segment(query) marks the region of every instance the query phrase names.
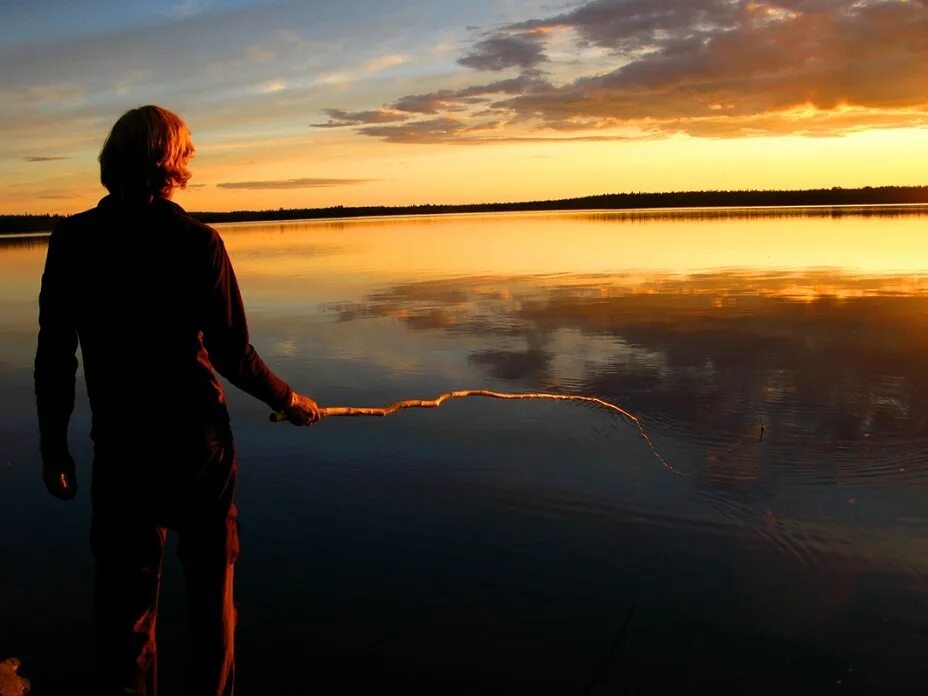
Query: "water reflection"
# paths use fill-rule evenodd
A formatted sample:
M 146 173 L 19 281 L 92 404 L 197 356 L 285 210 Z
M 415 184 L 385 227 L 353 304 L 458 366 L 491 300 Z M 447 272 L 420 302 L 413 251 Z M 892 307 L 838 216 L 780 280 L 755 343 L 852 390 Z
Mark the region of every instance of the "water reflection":
M 928 276 L 855 276 L 837 270 L 796 273 L 706 273 L 684 277 L 670 276 L 629 277 L 583 276 L 476 277 L 405 283 L 377 290 L 360 301 L 324 305 L 340 322 L 388 317 L 414 330 L 435 330 L 488 337 L 495 347 L 472 352 L 469 358 L 497 377 L 633 399 L 639 407 L 699 431 L 740 432 L 766 416 L 771 448 L 788 436 L 837 443 L 875 437 L 921 436 L 928 421 L 927 332 L 924 322 L 928 309 Z
M 815 270 L 783 273 L 723 272 L 688 275 L 585 275 L 480 277 L 408 282 L 377 289 L 359 301 L 324 305 L 339 322 L 391 320 L 412 331 L 475 337 L 480 346 L 466 356 L 490 378 L 509 383 L 510 390 L 550 390 L 593 395 L 621 404 L 640 416 L 656 445 L 675 467 L 693 475 L 703 507 L 680 510 L 634 508 L 625 513 L 653 524 L 690 525 L 699 520 L 714 529 L 748 533 L 802 565 L 825 566 L 824 556 L 846 554 L 863 488 L 869 504 L 882 500 L 909 517 L 904 530 L 890 526 L 868 530 L 870 540 L 856 542 L 855 552 L 901 572 L 927 576 L 926 520 L 911 506 L 910 495 L 928 480 L 928 373 L 927 276 L 860 276 L 841 271 Z M 845 488 L 829 502 L 838 519 L 822 520 L 803 500 L 809 491 Z
M 601 691 L 833 689 L 838 680 L 860 691 L 918 690 L 924 684 L 925 582 L 928 577 L 928 522 L 924 510 L 928 413 L 928 281 L 923 218 L 914 215 L 664 219 L 578 213 L 223 226 L 222 230 L 243 287 L 256 347 L 282 375 L 326 404 L 382 405 L 401 398 L 430 397 L 451 388 L 558 391 L 599 395 L 636 413 L 680 477 L 662 468 L 628 423 L 593 410 L 564 404 L 456 401 L 431 412 L 407 412 L 382 420 L 335 419 L 309 431 L 270 426 L 264 406 L 232 391 L 230 398 L 240 451 L 243 546 L 240 586 L 243 689 L 284 691 L 314 674 L 411 692 L 572 693 L 587 685 L 634 601 L 636 609 Z M 43 240 L 1 243 L 0 408 L 0 654 L 18 654 L 50 693 L 89 664 L 89 556 L 86 549 L 86 497 L 75 510 L 51 506 L 38 483 L 31 404 L 31 364 Z M 71 437 L 83 473 L 89 460 L 86 402 L 81 396 Z M 184 625 L 168 567 L 162 628 L 170 637 Z M 167 653 L 166 680 L 183 671 Z M 62 563 L 77 584 L 61 586 Z M 77 614 L 74 627 L 63 631 L 60 618 Z
M 926 216 L 925 204 L 901 204 L 895 205 L 798 206 L 687 208 L 666 208 L 592 211 L 580 213 L 584 219 L 597 222 L 626 222 L 716 220 L 757 220 L 763 218 L 831 218 L 835 219 L 856 217 L 873 218 L 886 218 L 915 215 Z
M 47 245 L 47 239 L 48 235 L 44 233 L 38 233 L 36 234 L 10 235 L 0 235 L 0 248 L 7 248 L 11 249 L 15 248 L 34 249 L 45 248 Z

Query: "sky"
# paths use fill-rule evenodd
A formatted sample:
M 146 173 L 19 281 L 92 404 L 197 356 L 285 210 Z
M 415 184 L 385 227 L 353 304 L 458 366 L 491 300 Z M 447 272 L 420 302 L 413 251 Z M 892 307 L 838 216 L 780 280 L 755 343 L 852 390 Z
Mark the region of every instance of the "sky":
M 616 192 L 928 184 L 928 0 L 426 0 L 289 2 L 282 0 L 0 0 L 0 213 L 75 212 L 93 206 L 103 194 L 96 157 L 113 122 L 129 108 L 151 103 L 167 107 L 188 121 L 197 149 L 190 186 L 174 198 L 189 211 L 530 200 Z

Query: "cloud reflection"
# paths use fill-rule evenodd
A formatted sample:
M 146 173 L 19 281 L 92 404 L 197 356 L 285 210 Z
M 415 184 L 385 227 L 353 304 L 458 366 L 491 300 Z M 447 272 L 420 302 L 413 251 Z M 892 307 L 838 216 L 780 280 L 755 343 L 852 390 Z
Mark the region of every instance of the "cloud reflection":
M 733 443 L 757 441 L 761 417 L 767 426 L 763 450 L 797 471 L 826 463 L 833 468 L 849 467 L 853 457 L 866 456 L 874 462 L 865 475 L 875 477 L 897 475 L 898 447 L 924 446 L 928 415 L 928 334 L 923 321 L 928 312 L 928 278 L 921 276 L 858 276 L 844 272 L 824 270 L 789 273 L 718 272 L 680 276 L 655 275 L 646 277 L 597 275 L 475 277 L 398 284 L 370 294 L 363 301 L 326 306 L 342 321 L 389 317 L 415 331 L 442 331 L 483 337 L 486 347 L 470 352 L 470 363 L 483 367 L 490 378 L 517 383 L 510 388 L 554 388 L 595 395 L 622 403 L 647 420 L 660 433 L 701 451 L 707 463 L 719 469 Z M 906 476 L 921 475 L 925 465 L 909 463 Z M 845 475 L 856 480 L 865 474 L 848 470 Z

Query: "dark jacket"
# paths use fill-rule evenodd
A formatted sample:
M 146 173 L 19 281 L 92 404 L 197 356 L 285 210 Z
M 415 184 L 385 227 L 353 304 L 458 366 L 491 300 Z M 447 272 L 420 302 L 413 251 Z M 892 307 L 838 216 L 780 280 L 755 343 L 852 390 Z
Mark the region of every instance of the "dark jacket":
M 222 240 L 216 231 L 192 218 L 178 205 L 158 198 L 153 203 L 129 205 L 107 195 L 95 208 L 68 218 L 57 226 L 50 238 L 40 297 L 38 348 L 35 361 L 35 386 L 42 447 L 46 455 L 67 450 L 67 427 L 73 405 L 79 341 L 93 420 L 91 435 L 97 443 L 146 426 L 163 429 L 228 423 L 224 394 L 213 368 L 240 388 L 277 410 L 289 403 L 292 390 L 268 368 L 250 343 L 241 294 Z

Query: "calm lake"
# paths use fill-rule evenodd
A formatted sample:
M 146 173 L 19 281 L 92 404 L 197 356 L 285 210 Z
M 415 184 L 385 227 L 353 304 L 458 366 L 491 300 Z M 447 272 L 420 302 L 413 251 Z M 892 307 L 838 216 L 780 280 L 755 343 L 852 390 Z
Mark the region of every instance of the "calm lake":
M 522 693 L 779 692 L 924 693 L 928 677 L 928 295 L 928 208 L 507 214 L 219 225 L 238 273 L 257 350 L 283 378 L 324 405 L 377 405 L 467 388 L 583 394 L 610 400 L 636 415 L 668 467 L 663 466 L 632 424 L 606 411 L 568 402 L 467 399 L 381 418 L 332 418 L 309 430 L 269 422 L 266 406 L 228 388 L 239 452 L 242 546 L 237 578 L 240 694 L 350 693 L 375 686 L 407 693 Z M 0 239 L 0 656 L 19 656 L 37 694 L 82 693 L 92 674 L 92 566 L 89 549 L 89 414 L 82 382 L 70 435 L 83 489 L 70 505 L 50 498 L 40 482 L 32 387 L 38 287 L 47 244 L 42 237 Z M 180 566 L 172 552 L 166 558 L 160 629 L 164 693 L 177 693 L 187 647 Z M 144 395 L 144 373 L 126 391 Z

